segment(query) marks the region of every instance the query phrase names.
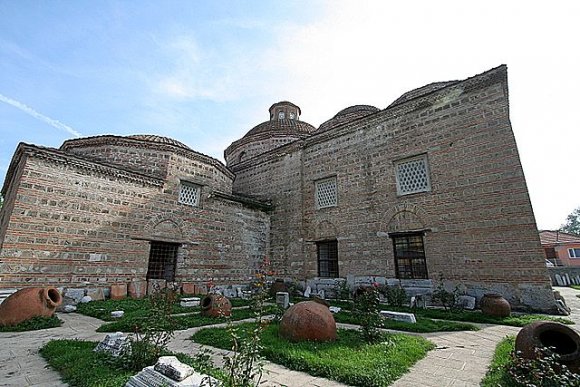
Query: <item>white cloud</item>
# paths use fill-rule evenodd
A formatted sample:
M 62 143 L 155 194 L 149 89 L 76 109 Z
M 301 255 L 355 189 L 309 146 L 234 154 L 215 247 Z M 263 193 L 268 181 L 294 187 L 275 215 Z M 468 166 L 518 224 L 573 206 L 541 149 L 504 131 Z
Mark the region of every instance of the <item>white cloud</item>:
M 46 116 L 38 112 L 32 108 L 20 102 L 0 94 L 0 101 L 12 106 L 20 110 L 36 119 L 45 123 L 53 127 L 58 129 L 63 130 L 76 137 L 80 137 L 83 135 L 81 133 L 69 126 L 64 124 L 59 121 Z

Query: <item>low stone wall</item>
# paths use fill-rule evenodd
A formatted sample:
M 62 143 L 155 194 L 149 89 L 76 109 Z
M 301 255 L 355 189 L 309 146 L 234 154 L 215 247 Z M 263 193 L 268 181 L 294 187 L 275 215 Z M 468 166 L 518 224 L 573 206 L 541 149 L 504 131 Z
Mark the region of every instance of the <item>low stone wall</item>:
M 572 284 L 576 285 L 580 285 L 580 267 L 549 267 L 548 269 L 553 286 L 568 286 Z

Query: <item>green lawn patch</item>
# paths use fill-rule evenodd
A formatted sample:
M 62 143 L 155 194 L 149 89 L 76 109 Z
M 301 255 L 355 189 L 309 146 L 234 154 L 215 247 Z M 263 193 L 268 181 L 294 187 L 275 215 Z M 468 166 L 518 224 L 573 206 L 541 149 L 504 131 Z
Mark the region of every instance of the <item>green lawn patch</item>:
M 147 314 L 141 311 L 137 313 L 126 314 L 118 320 L 101 325 L 97 330 L 99 332 L 134 332 L 137 327 L 141 326 L 141 321 L 147 318 Z M 225 317 L 210 317 L 202 316 L 199 312 L 196 312 L 185 315 L 173 317 L 174 324 L 175 322 L 174 330 L 182 330 L 194 327 L 224 323 L 229 319 Z M 249 308 L 232 309 L 230 319 L 234 321 L 242 320 L 255 317 L 255 312 Z M 270 314 L 275 312 L 275 307 L 269 306 L 264 308 L 264 314 Z
M 97 328 L 97 332 L 134 332 L 136 327 L 141 325 L 142 321 L 152 314 L 152 306 L 149 298 L 135 299 L 125 298 L 127 299 L 115 300 L 92 301 L 88 303 L 78 303 L 76 312 L 109 322 Z M 205 317 L 200 315 L 200 307 L 180 307 L 178 298 L 171 311 L 175 314 L 183 314 L 185 315 L 174 316 L 175 329 L 180 330 L 199 326 L 223 323 L 228 320 L 225 318 L 217 318 Z M 239 320 L 254 317 L 254 311 L 246 306 L 251 305 L 251 300 L 234 299 L 230 300 L 233 306 L 231 320 Z M 125 312 L 123 318 L 115 318 L 111 317 L 111 311 L 122 310 Z M 266 306 L 264 314 L 275 313 L 275 306 Z
M 417 361 L 425 356 L 428 351 L 435 347 L 432 343 L 420 337 L 413 337 L 400 334 L 385 334 L 379 344 L 367 344 L 361 341 L 359 332 L 352 330 L 339 330 L 337 341 L 329 343 L 320 343 L 312 342 L 292 343 L 280 338 L 278 334 L 278 324 L 270 324 L 264 328 L 261 338 L 262 347 L 261 354 L 270 361 L 284 365 L 288 368 L 331 379 L 354 386 L 387 386 L 400 377 Z M 225 349 L 231 349 L 231 339 L 226 328 L 209 328 L 198 331 L 192 338 L 196 342 Z M 240 331 L 253 329 L 253 323 L 239 325 Z
M 511 361 L 511 353 L 514 349 L 515 345 L 515 336 L 508 336 L 497 344 L 495 352 L 487 373 L 484 379 L 482 380 L 481 385 L 483 387 L 511 386 L 513 383 L 507 373 L 507 367 Z
M 392 311 L 415 313 L 418 323 L 420 318 L 455 321 L 504 325 L 522 327 L 534 321 L 543 320 L 554 321 L 566 324 L 574 324 L 573 321 L 565 318 L 541 314 L 512 314 L 512 316 L 503 318 L 499 317 L 487 316 L 480 311 L 458 310 L 448 310 L 432 308 L 420 308 L 400 307 L 381 305 L 381 309 Z M 352 301 L 330 301 L 331 305 L 340 307 L 346 310 L 352 310 L 354 305 Z
M 417 323 L 410 323 L 401 321 L 397 321 L 389 319 L 384 319 L 383 328 L 402 331 L 424 333 L 444 331 L 476 331 L 480 329 L 476 326 L 468 323 L 439 320 L 434 320 L 416 316 Z M 356 314 L 348 311 L 341 311 L 334 314 L 335 321 L 339 323 L 343 323 L 360 325 L 360 320 Z
M 10 326 L 0 326 L 0 332 L 14 332 L 29 331 L 45 329 L 57 327 L 61 326 L 64 322 L 54 315 L 50 317 L 35 317 L 24 321 L 16 325 Z
M 92 352 L 98 342 L 75 340 L 53 340 L 44 345 L 39 352 L 55 370 L 59 372 L 63 380 L 72 386 L 85 387 L 113 387 L 124 386 L 130 377 L 137 372 L 127 370 L 122 367 L 121 360 L 114 358 L 107 354 Z M 219 379 L 223 379 L 223 374 L 220 370 L 210 369 L 201 365 L 195 359 L 180 353 L 171 353 L 167 352 L 162 355 L 174 355 L 182 362 L 188 364 L 203 373 L 209 374 Z
M 580 290 L 580 285 L 571 285 L 570 287 L 576 290 Z

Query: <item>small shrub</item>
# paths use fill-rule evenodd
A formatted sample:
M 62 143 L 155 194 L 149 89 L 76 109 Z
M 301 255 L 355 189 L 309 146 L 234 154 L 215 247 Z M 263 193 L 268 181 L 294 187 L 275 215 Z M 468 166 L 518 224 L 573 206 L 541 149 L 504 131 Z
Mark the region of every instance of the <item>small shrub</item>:
M 380 330 L 383 326 L 383 321 L 379 309 L 379 293 L 376 286 L 373 286 L 366 289 L 357 296 L 357 300 L 355 303 L 355 310 L 354 312 L 359 321 L 362 340 L 368 343 L 376 343 L 381 337 L 381 332 Z
M 385 297 L 386 304 L 390 306 L 401 307 L 404 305 L 407 300 L 407 295 L 405 291 L 402 287 L 398 286 L 394 286 L 382 285 L 378 289 L 381 294 Z
M 175 328 L 175 322 L 171 315 L 173 311 L 173 307 L 177 298 L 175 291 L 166 288 L 164 289 L 158 289 L 149 297 L 150 307 L 150 313 L 143 317 L 135 320 L 134 331 L 134 335 L 130 337 L 130 345 L 128 350 L 122 355 L 125 361 L 126 367 L 131 370 L 138 371 L 147 366 L 153 365 L 157 360 L 161 354 L 167 350 L 167 346 L 174 334 Z
M 508 367 L 507 372 L 510 378 L 516 386 L 558 387 L 576 387 L 580 386 L 580 375 L 573 373 L 564 365 L 559 362 L 559 355 L 547 348 L 535 348 L 537 359 L 527 359 L 523 358 L 513 351 L 511 355 L 511 363 Z
M 350 287 L 350 286 L 346 280 L 342 280 L 344 281 L 337 281 L 336 283 L 335 290 L 336 298 L 339 300 L 348 300 L 352 299 L 352 293 Z
M 441 304 L 445 310 L 451 310 L 456 308 L 456 302 L 460 291 L 458 286 L 455 287 L 453 291 L 447 291 L 444 286 L 444 278 L 440 277 L 439 283 L 436 289 L 433 293 L 431 298 L 433 302 Z

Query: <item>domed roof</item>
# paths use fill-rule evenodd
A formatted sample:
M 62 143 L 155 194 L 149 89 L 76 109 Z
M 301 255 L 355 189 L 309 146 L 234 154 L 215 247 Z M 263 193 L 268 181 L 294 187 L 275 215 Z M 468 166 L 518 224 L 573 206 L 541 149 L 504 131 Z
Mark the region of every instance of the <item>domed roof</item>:
M 188 146 L 177 140 L 167 137 L 155 135 L 130 135 L 124 137 L 128 138 L 150 142 L 172 145 L 186 149 L 191 150 Z
M 288 134 L 290 135 L 295 134 L 299 135 L 310 134 L 317 129 L 313 126 L 303 121 L 292 119 L 276 119 L 267 121 L 260 124 L 251 129 L 243 138 L 251 137 L 252 136 L 263 133 L 280 134 Z
M 344 109 L 340 111 L 331 119 L 326 121 L 319 126 L 317 133 L 323 132 L 348 123 L 358 119 L 374 113 L 381 110 L 373 106 L 367 105 L 355 105 Z

